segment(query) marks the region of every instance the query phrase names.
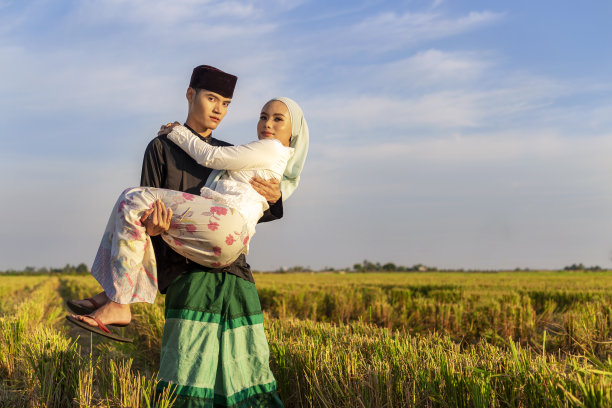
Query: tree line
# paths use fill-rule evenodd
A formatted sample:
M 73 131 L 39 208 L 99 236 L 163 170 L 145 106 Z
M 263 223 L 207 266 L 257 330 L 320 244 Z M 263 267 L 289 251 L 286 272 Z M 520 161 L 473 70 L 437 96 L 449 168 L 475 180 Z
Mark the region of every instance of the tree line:
M 325 267 L 318 270 L 314 270 L 309 267 L 300 266 L 286 267 L 279 268 L 276 272 L 284 273 L 293 272 L 313 272 L 334 271 L 357 272 L 418 272 L 437 271 L 438 267 L 427 266 L 420 263 L 410 266 L 399 265 L 391 262 L 373 262 L 365 260 L 360 263 L 356 263 L 351 267 L 343 268 Z M 21 270 L 8 269 L 0 272 L 0 274 L 27 274 L 31 275 L 44 274 L 86 274 L 90 273 L 88 266 L 84 262 L 75 266 L 68 264 L 60 268 L 50 267 L 52 268 L 42 267 L 39 268 L 28 266 Z M 570 271 L 600 271 L 605 269 L 597 265 L 588 267 L 581 263 L 574 263 L 563 268 L 563 270 Z M 516 268 L 515 271 L 529 271 L 529 268 Z M 459 273 L 465 269 L 456 269 Z
M 81 264 L 75 266 L 73 265 L 67 264 L 63 267 L 59 268 L 51 267 L 52 268 L 42 267 L 38 268 L 30 266 L 26 266 L 23 270 L 19 270 L 9 269 L 4 271 L 0 271 L 0 273 L 7 274 L 25 274 L 32 275 L 55 274 L 89 274 L 89 269 L 87 265 L 83 263 L 79 263 Z

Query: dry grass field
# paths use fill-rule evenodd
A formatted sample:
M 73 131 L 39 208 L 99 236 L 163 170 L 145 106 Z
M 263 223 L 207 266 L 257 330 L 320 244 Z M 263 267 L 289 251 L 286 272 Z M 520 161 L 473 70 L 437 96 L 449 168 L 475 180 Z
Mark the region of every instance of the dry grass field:
M 266 319 L 265 324 L 270 345 L 273 368 L 282 398 L 287 407 L 612 407 L 612 272 L 536 272 L 444 273 L 346 273 L 255 274 Z M 97 283 L 89 276 L 19 276 L 2 276 L 0 294 L 0 407 L 169 407 L 173 403 L 171 394 L 154 401 L 153 396 L 163 323 L 163 295 L 152 305 L 136 305 L 134 322 L 122 334 L 135 338 L 134 344 L 114 343 L 69 326 L 65 321 L 65 299 L 86 297 L 98 291 Z

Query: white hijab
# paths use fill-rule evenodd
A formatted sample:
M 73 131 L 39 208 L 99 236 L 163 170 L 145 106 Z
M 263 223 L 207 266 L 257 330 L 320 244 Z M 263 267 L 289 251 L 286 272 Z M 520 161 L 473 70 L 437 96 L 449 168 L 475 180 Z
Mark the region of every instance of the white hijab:
M 289 110 L 291 121 L 292 133 L 290 141 L 290 147 L 295 148 L 293 156 L 289 159 L 280 184 L 280 188 L 282 195 L 283 201 L 290 197 L 297 187 L 299 183 L 300 175 L 307 155 L 309 143 L 309 130 L 305 119 L 302 110 L 296 102 L 289 98 L 285 97 L 275 97 L 266 103 L 273 101 L 279 101 L 285 104 Z

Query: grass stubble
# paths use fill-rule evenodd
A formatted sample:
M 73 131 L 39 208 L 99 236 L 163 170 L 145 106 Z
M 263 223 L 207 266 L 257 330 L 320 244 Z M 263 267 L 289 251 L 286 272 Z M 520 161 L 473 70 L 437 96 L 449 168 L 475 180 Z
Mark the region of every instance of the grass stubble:
M 32 285 L 30 277 L 13 276 L 3 278 L 0 293 L 5 286 L 18 287 L 21 283 L 29 288 L 25 297 L 13 298 L 13 305 L 5 305 L 0 321 L 0 407 L 47 407 L 51 408 L 78 407 L 148 407 L 169 408 L 175 398 L 171 395 L 154 396 L 156 381 L 152 363 L 141 364 L 136 370 L 133 366 L 133 355 L 144 361 L 144 355 L 118 343 L 109 343 L 93 336 L 74 336 L 73 328 L 64 323 L 65 308 L 63 296 L 83 296 L 95 289 L 95 285 L 88 279 L 81 277 L 60 278 L 53 276 L 42 279 L 36 277 L 36 284 Z M 131 347 L 139 347 L 140 343 Z M 143 345 L 142 350 L 148 349 Z
M 519 272 L 505 273 L 277 274 L 259 274 L 255 276 L 266 317 L 266 331 L 271 351 L 271 362 L 281 396 L 287 407 L 612 407 L 612 272 L 584 273 Z M 134 305 L 134 321 L 123 333 L 136 339 L 134 344 L 114 343 L 86 334 L 64 323 L 64 299 L 86 297 L 97 291 L 97 283 L 89 277 L 75 276 L 3 277 L 0 290 L 0 342 L 0 407 L 172 407 L 173 395 L 163 395 L 160 401 L 153 401 L 163 322 L 163 296 L 153 305 Z

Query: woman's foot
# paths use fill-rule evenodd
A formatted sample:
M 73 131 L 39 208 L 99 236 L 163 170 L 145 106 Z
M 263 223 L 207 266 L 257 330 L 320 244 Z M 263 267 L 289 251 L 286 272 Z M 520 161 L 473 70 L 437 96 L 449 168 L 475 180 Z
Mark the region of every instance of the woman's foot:
M 78 300 L 71 300 L 72 303 L 82 307 L 93 311 L 108 303 L 109 299 L 105 292 L 101 292 L 90 298 Z
M 98 308 L 91 314 L 97 319 L 105 325 L 125 326 L 131 322 L 131 310 L 129 304 L 121 304 L 108 300 L 107 303 Z M 84 322 L 93 327 L 97 327 L 98 323 L 93 319 L 85 315 L 72 315 L 73 318 Z

